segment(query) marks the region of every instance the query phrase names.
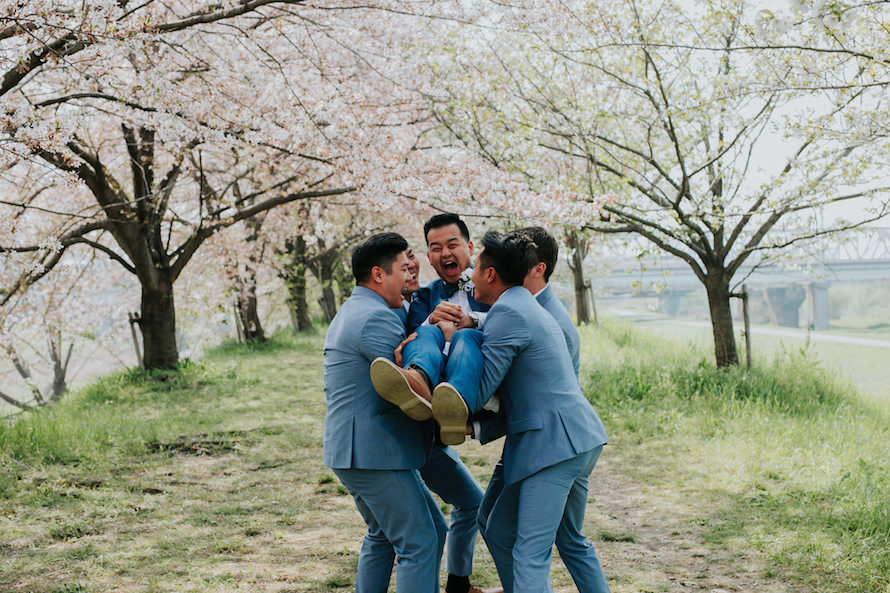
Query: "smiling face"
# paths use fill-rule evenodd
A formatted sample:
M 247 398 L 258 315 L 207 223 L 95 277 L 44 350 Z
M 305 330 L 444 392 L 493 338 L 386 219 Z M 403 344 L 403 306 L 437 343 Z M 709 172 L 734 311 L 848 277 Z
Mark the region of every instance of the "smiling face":
M 410 276 L 409 264 L 405 252 L 401 252 L 392 263 L 389 271 L 376 265 L 372 270 L 372 274 L 376 274 L 376 278 L 379 288 L 378 292 L 390 307 L 394 308 L 402 306 L 402 292 Z
M 404 253 L 408 262 L 408 267 L 410 276 L 404 287 L 403 296 L 408 297 L 419 289 L 419 270 L 420 266 L 419 261 L 414 253 L 412 248 L 409 247 Z
M 465 240 L 456 224 L 451 224 L 442 227 L 430 229 L 427 234 L 428 260 L 441 279 L 448 284 L 456 284 L 462 272 L 471 265 L 473 249 L 472 242 Z

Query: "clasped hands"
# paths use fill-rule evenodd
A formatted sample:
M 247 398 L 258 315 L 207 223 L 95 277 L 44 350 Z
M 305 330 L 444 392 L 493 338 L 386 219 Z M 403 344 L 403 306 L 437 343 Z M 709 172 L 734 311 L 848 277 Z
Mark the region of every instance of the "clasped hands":
M 440 302 L 429 316 L 428 321 L 430 325 L 436 325 L 442 332 L 446 341 L 450 341 L 455 332 L 459 329 L 471 328 L 475 326 L 469 314 L 463 311 L 459 305 L 447 302 Z M 416 331 L 401 342 L 394 352 L 395 359 L 395 363 L 400 366 L 402 365 L 402 354 L 405 345 L 417 337 Z

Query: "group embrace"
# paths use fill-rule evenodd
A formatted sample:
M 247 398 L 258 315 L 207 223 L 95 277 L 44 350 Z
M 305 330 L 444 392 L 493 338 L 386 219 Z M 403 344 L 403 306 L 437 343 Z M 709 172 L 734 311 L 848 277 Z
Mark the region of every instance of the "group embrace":
M 429 262 L 440 278 L 420 289 L 417 258 L 403 237 L 393 232 L 373 235 L 354 248 L 351 265 L 357 285 L 330 325 L 324 348 L 324 377 L 327 409 L 324 430 L 324 459 L 351 494 L 368 528 L 361 547 L 356 582 L 356 593 L 386 593 L 395 562 L 397 593 L 438 593 L 441 558 L 445 551 L 447 572 L 446 593 L 482 593 L 470 580 L 477 533 L 481 534 L 493 558 L 504 592 L 543 593 L 551 590 L 549 575 L 554 543 L 580 593 L 607 593 L 609 589 L 596 552 L 582 533 L 590 475 L 606 441 L 604 426 L 579 388 L 579 333 L 547 282 L 557 261 L 557 243 L 543 228 L 529 227 L 507 233 L 487 232 L 475 260 L 467 226 L 456 214 L 434 215 L 424 226 Z M 505 436 L 503 451 L 484 494 L 450 445 L 460 445 L 468 435 L 484 444 Z M 431 492 L 452 507 L 448 526 Z

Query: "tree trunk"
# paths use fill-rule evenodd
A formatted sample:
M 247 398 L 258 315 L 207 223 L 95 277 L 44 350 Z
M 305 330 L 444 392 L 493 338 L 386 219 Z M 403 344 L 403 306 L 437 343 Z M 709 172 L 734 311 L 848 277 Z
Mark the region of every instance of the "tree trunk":
M 319 299 L 319 303 L 322 309 L 325 319 L 329 322 L 333 320 L 337 310 L 337 301 L 333 283 L 332 270 L 325 267 L 321 271 L 321 277 L 320 279 L 322 294 Z
M 595 292 L 593 285 L 589 280 L 586 283 L 586 287 L 588 291 L 590 298 L 590 302 L 593 318 L 594 325 L 597 327 L 599 326 Z
M 287 282 L 288 297 L 287 301 L 290 314 L 292 327 L 295 332 L 305 332 L 312 329 L 311 319 L 309 315 L 309 309 L 307 297 L 305 267 L 303 267 L 296 273 L 290 276 Z
M 174 297 L 173 292 L 173 281 L 159 270 L 160 279 L 151 286 L 146 282 L 142 281 L 142 293 L 140 327 L 143 338 L 143 366 L 147 369 L 172 369 L 177 367 L 178 361 L 178 352 L 176 339 Z
M 576 316 L 578 325 L 587 324 L 591 322 L 590 302 L 588 296 L 589 284 L 584 280 L 583 262 L 587 252 L 587 244 L 583 237 L 576 231 L 570 231 L 566 238 L 566 244 L 570 251 L 569 266 L 572 272 L 575 301 Z
M 258 312 L 258 303 L 256 295 L 256 291 L 255 278 L 253 278 L 253 284 L 248 286 L 246 285 L 241 287 L 238 300 L 238 311 L 244 331 L 244 337 L 245 341 L 252 341 L 261 342 L 265 341 L 264 331 L 262 327 Z
M 53 364 L 53 381 L 48 395 L 51 402 L 57 402 L 67 393 L 68 389 L 66 377 L 69 364 L 73 349 L 73 342 L 69 344 L 67 354 L 64 354 L 64 348 L 60 331 L 56 330 L 51 332 L 48 342 L 50 358 Z
M 590 323 L 591 317 L 587 290 L 587 286 L 584 280 L 583 268 L 581 267 L 580 262 L 576 262 L 577 266 L 572 266 L 573 280 L 577 323 L 581 325 Z M 575 258 L 573 253 L 573 259 Z
M 265 338 L 264 331 L 260 321 L 258 310 L 257 285 L 257 277 L 256 270 L 262 258 L 259 243 L 259 234 L 263 219 L 259 215 L 245 220 L 244 222 L 247 232 L 245 239 L 250 248 L 249 254 L 245 266 L 245 274 L 236 274 L 238 295 L 238 310 L 243 325 L 245 341 L 264 342 Z M 240 195 L 240 191 L 236 191 L 236 195 Z
M 729 282 L 724 280 L 721 272 L 706 277 L 705 287 L 707 293 L 715 350 L 716 364 L 718 368 L 738 365 L 738 356 L 733 326 L 730 298 Z
M 313 264 L 311 268 L 319 283 L 321 288 L 321 296 L 319 300 L 325 319 L 329 322 L 333 320 L 338 308 L 338 302 L 334 285 L 335 277 L 335 265 L 337 260 L 336 251 L 328 249 L 324 251 L 314 259 Z
M 293 330 L 297 332 L 309 331 L 312 327 L 307 296 L 307 288 L 306 273 L 308 256 L 306 241 L 302 236 L 298 236 L 287 242 L 288 254 L 289 258 L 282 274 L 287 290 L 287 304 Z
M 238 296 L 237 309 L 244 332 L 244 340 L 261 342 L 265 341 L 265 337 L 258 313 L 258 307 L 256 273 L 251 268 L 243 279 L 240 275 L 236 276 L 236 284 Z
M 332 321 L 339 307 L 340 303 L 348 297 L 352 290 L 352 283 L 349 281 L 349 288 L 344 296 L 344 274 L 352 274 L 345 272 L 340 262 L 342 254 L 342 247 L 326 247 L 324 240 L 318 240 L 319 252 L 307 261 L 310 270 L 319 283 L 322 293 L 318 301 L 325 317 L 328 322 Z
M 338 300 L 337 304 L 338 308 L 350 297 L 355 285 L 355 281 L 351 270 L 344 264 L 342 258 L 338 257 L 335 269 L 335 275 L 338 287 Z

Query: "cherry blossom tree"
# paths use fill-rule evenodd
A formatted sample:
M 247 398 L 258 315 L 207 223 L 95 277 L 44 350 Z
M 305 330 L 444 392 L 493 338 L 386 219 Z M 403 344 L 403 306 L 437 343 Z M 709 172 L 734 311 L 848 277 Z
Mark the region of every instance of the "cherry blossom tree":
M 308 331 L 312 326 L 309 304 L 309 289 L 308 274 L 313 277 L 319 293 L 318 302 L 323 318 L 330 322 L 342 302 L 351 294 L 354 284 L 349 259 L 350 249 L 364 237 L 384 229 L 394 229 L 407 235 L 411 228 L 421 228 L 422 212 L 406 199 L 401 207 L 389 212 L 379 212 L 374 200 L 357 192 L 334 199 L 303 201 L 278 209 L 270 214 L 263 230 L 263 240 L 271 254 L 266 260 L 286 285 L 288 309 L 294 331 Z
M 362 214 L 420 212 L 431 206 L 452 210 L 458 204 L 473 212 L 534 216 L 540 212 L 527 181 L 430 134 L 434 121 L 416 93 L 420 39 L 436 35 L 442 23 L 464 22 L 464 7 L 457 3 L 380 1 L 371 3 L 341 2 L 319 5 L 296 0 L 225 0 L 220 3 L 186 0 L 167 3 L 91 0 L 63 5 L 47 0 L 0 3 L 6 27 L 0 33 L 0 54 L 4 67 L 0 93 L 2 195 L 0 207 L 0 249 L 4 273 L 0 287 L 0 310 L 24 291 L 52 274 L 76 245 L 93 250 L 117 264 L 139 282 L 144 367 L 173 367 L 178 361 L 174 286 L 206 240 L 224 229 L 289 202 L 354 192 L 364 200 Z M 319 258 L 323 286 L 337 258 Z
M 126 319 L 126 312 L 131 305 L 124 296 L 132 290 L 119 266 L 101 258 L 100 252 L 82 247 L 73 248 L 69 257 L 56 268 L 52 278 L 43 278 L 30 290 L 17 293 L 7 304 L 0 319 L 0 366 L 0 399 L 22 410 L 55 404 L 66 394 L 71 381 L 91 376 L 94 370 L 109 370 L 100 360 L 113 360 L 118 354 L 116 345 L 126 338 L 124 324 L 114 323 L 115 319 Z M 93 284 L 83 280 L 91 276 L 103 276 L 104 291 L 96 292 Z M 81 353 L 73 357 L 76 348 Z
M 598 216 L 574 222 L 603 233 L 632 233 L 687 263 L 707 291 L 718 367 L 738 364 L 730 304 L 742 268 L 766 264 L 790 246 L 864 225 L 888 214 L 887 188 L 877 173 L 885 166 L 884 136 L 870 133 L 841 134 L 852 116 L 876 105 L 877 100 L 849 84 L 840 92 L 828 92 L 837 64 L 812 52 L 801 58 L 793 32 L 764 31 L 761 7 L 735 0 L 694 4 L 620 2 L 611 4 L 565 3 L 544 8 L 528 2 L 487 8 L 470 29 L 454 27 L 439 51 L 427 48 L 434 77 L 424 90 L 443 130 L 477 155 L 540 186 L 548 181 L 573 198 L 549 200 L 550 192 L 539 191 L 541 206 L 557 209 L 576 200 L 607 197 Z M 855 216 L 830 216 L 839 207 Z
M 319 39 L 330 45 L 335 38 L 324 26 L 325 7 L 307 7 L 305 14 L 287 9 L 305 2 L 256 1 L 216 4 L 197 2 L 167 3 L 83 2 L 66 9 L 51 2 L 8 3 L 3 9 L 10 24 L 0 35 L 0 49 L 8 66 L 1 89 L 7 187 L 15 188 L 0 216 L 4 224 L 25 209 L 36 224 L 18 225 L 0 247 L 5 264 L 3 303 L 51 271 L 73 245 L 86 245 L 103 253 L 139 279 L 142 290 L 141 319 L 145 367 L 173 367 L 177 361 L 173 284 L 204 241 L 219 230 L 289 201 L 353 191 L 344 161 L 368 147 L 357 139 L 353 98 L 343 96 L 343 86 L 327 84 L 326 79 L 354 75 L 355 57 L 348 48 L 349 38 L 338 39 L 351 61 L 342 69 L 327 64 Z M 233 152 L 239 155 L 233 177 L 251 175 L 255 184 L 211 183 L 205 171 L 222 170 Z M 35 170 L 46 185 L 34 193 Z M 361 34 L 361 26 L 339 30 Z

